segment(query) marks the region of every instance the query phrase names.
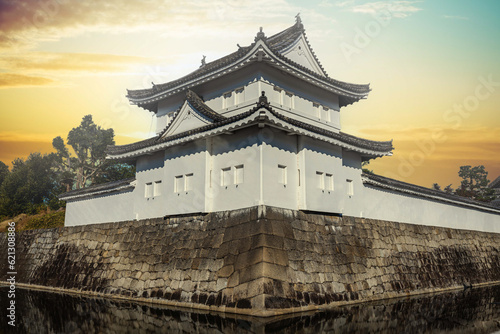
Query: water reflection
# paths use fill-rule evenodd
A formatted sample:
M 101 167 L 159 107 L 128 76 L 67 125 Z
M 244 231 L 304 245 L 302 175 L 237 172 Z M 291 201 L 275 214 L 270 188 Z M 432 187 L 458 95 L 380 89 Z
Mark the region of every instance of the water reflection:
M 190 312 L 183 310 L 112 300 L 20 289 L 16 290 L 16 328 L 7 325 L 7 321 L 3 318 L 0 325 L 0 333 L 493 333 L 500 330 L 500 286 L 495 286 L 416 298 L 402 299 L 343 307 L 327 311 L 268 319 L 264 319 L 226 315 L 221 316 L 210 313 Z M 5 288 L 0 288 L 0 305 L 5 315 L 8 301 Z

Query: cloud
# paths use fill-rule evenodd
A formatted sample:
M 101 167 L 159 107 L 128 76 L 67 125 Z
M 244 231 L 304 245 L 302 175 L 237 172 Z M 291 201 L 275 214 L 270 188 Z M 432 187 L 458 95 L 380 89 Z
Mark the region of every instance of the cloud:
M 235 22 L 254 24 L 258 20 L 270 26 L 281 20 L 289 20 L 299 11 L 298 7 L 292 6 L 284 0 L 226 0 L 222 1 L 180 0 L 150 0 L 144 1 L 134 0 L 126 1 L 118 0 L 96 1 L 60 0 L 26 0 L 22 1 L 0 0 L 0 48 L 34 47 L 42 41 L 58 40 L 64 37 L 91 32 L 99 32 L 114 33 L 148 31 L 159 36 L 167 34 L 176 35 L 192 35 L 204 30 L 204 34 L 225 32 L 239 33 L 226 27 Z
M 0 73 L 0 88 L 24 87 L 27 86 L 44 86 L 52 84 L 54 80 L 48 78 L 18 74 L 10 73 Z
M 390 138 L 394 139 L 395 154 L 407 157 L 412 154 L 418 154 L 422 153 L 426 156 L 426 160 L 433 160 L 437 161 L 445 159 L 449 160 L 472 159 L 488 161 L 492 161 L 496 159 L 497 154 L 500 150 L 500 140 L 497 134 L 500 133 L 500 128 L 494 128 L 482 126 L 456 129 L 446 128 L 408 128 L 392 129 L 389 127 L 378 127 L 360 130 L 361 137 L 377 140 L 386 140 Z
M 445 15 L 443 16 L 445 19 L 462 20 L 469 20 L 469 18 L 468 17 L 452 15 Z
M 345 1 L 336 2 L 335 5 L 335 6 L 340 7 L 345 7 L 350 6 L 354 4 L 354 0 L 347 0 Z
M 28 71 L 43 72 L 66 71 L 105 72 L 111 72 L 122 71 L 132 64 L 142 64 L 147 63 L 149 59 L 142 57 L 104 54 L 71 53 L 25 52 L 27 53 L 17 54 L 14 56 L 0 56 L 0 67 L 11 70 L 18 71 Z
M 378 1 L 376 2 L 371 2 L 360 5 L 356 5 L 351 7 L 351 11 L 357 13 L 376 15 L 380 15 L 381 14 L 385 15 L 388 13 L 393 17 L 400 18 L 404 18 L 421 10 L 423 10 L 413 5 L 421 1 Z
M 319 7 L 328 8 L 335 6 L 334 4 L 327 0 L 321 0 L 321 1 L 318 5 Z

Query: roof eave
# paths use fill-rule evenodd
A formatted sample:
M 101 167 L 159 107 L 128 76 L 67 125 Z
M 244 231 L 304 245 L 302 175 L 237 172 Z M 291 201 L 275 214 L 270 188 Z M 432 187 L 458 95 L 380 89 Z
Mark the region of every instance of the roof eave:
M 338 84 L 328 81 L 337 81 L 328 77 L 320 78 L 319 75 L 314 75 L 301 66 L 295 63 L 283 56 L 278 54 L 269 47 L 264 40 L 258 40 L 245 54 L 231 63 L 192 79 L 181 83 L 163 91 L 152 92 L 152 95 L 144 97 L 136 97 L 130 96 L 130 90 L 127 96 L 131 103 L 152 111 L 154 109 L 148 105 L 157 106 L 158 101 L 162 100 L 170 96 L 206 82 L 226 75 L 249 65 L 255 62 L 265 61 L 278 68 L 319 87 L 346 97 L 341 106 L 346 106 L 367 97 L 370 90 L 369 85 L 357 85 L 338 81 Z M 361 92 L 350 91 L 347 89 L 339 86 L 339 84 L 344 84 L 358 87 L 359 89 L 363 88 Z M 260 51 L 265 51 L 267 57 L 264 59 L 256 54 Z
M 260 123 L 278 127 L 288 131 L 318 139 L 359 153 L 364 156 L 371 157 L 379 157 L 392 155 L 392 141 L 388 142 L 377 142 L 364 139 L 341 133 L 336 133 L 309 125 L 299 121 L 291 119 L 285 116 L 281 116 L 268 105 L 264 107 L 258 106 L 246 112 L 220 122 L 209 125 L 164 138 L 158 136 L 141 142 L 133 149 L 134 144 L 126 145 L 131 148 L 128 152 L 125 146 L 123 151 L 118 150 L 115 152 L 108 150 L 106 159 L 115 160 L 129 159 L 159 151 L 171 146 L 177 145 L 185 142 L 213 136 L 247 127 L 259 122 Z M 266 111 L 264 114 L 256 112 L 262 109 Z

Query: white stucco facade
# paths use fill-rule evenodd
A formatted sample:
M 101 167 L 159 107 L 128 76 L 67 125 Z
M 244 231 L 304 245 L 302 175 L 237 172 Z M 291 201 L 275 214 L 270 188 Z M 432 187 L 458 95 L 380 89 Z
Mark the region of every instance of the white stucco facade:
M 367 85 L 358 85 L 337 81 L 328 77 L 319 63 L 306 40 L 302 24 L 299 19 L 294 26 L 268 38 L 259 32 L 253 44 L 221 59 L 205 65 L 184 78 L 146 90 L 129 91 L 130 101 L 155 113 L 157 120 L 156 137 L 138 143 L 108 148 L 108 159 L 136 163 L 136 179 L 64 194 L 61 198 L 67 201 L 66 222 L 67 226 L 230 210 L 260 205 L 402 222 L 500 233 L 500 210 L 392 180 L 362 174 L 361 163 L 365 160 L 392 155 L 392 142 L 375 142 L 341 133 L 340 108 L 366 97 L 370 89 Z

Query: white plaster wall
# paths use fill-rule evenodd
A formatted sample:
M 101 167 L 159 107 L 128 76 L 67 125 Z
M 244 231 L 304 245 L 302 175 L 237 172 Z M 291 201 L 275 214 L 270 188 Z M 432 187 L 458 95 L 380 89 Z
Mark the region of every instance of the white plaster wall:
M 164 157 L 163 152 L 159 152 L 153 155 L 148 155 L 140 157 L 136 164 L 136 186 L 134 190 L 132 207 L 134 212 L 134 219 L 142 219 L 162 216 L 165 215 L 165 211 L 163 202 L 165 185 L 163 179 Z M 161 195 L 157 196 L 146 196 L 145 192 L 147 183 L 153 183 L 161 181 L 160 190 Z
M 500 215 L 443 203 L 397 192 L 374 187 L 367 185 L 361 194 L 356 199 L 357 210 L 344 212 L 347 215 L 359 216 L 370 218 L 414 224 L 445 227 L 457 229 L 464 229 L 500 233 Z
M 344 186 L 342 181 L 345 177 L 342 165 L 342 151 L 340 147 L 336 147 L 329 144 L 306 137 L 301 137 L 304 155 L 305 167 L 304 173 L 305 181 L 305 205 L 304 209 L 308 210 L 341 213 L 342 211 L 342 205 L 345 198 L 344 193 Z M 326 174 L 331 174 L 333 178 L 333 190 L 329 189 L 326 184 Z M 321 187 L 318 181 L 319 176 L 317 172 L 323 173 L 323 177 L 325 177 L 325 186 Z
M 297 136 L 288 136 L 282 131 L 268 128 L 262 131 L 264 141 L 262 148 L 262 168 L 263 202 L 267 205 L 293 209 L 297 209 L 299 192 L 298 177 L 297 144 Z
M 348 212 L 354 212 L 359 211 L 358 201 L 364 190 L 364 186 L 361 179 L 362 170 L 361 163 L 361 157 L 358 153 L 346 150 L 342 150 L 342 162 L 341 177 L 338 181 L 340 191 L 343 198 L 341 201 L 342 209 L 341 213 L 349 215 Z M 348 180 L 351 180 L 352 184 L 352 192 L 349 191 L 348 186 L 349 188 Z M 360 216 L 358 213 L 356 216 Z
M 334 131 L 340 130 L 340 118 L 338 96 L 333 93 L 305 87 L 302 82 L 290 76 L 286 76 L 271 68 L 250 73 L 245 70 L 233 77 L 222 78 L 210 86 L 204 86 L 196 89 L 198 94 L 204 97 L 206 105 L 225 116 L 230 117 L 249 110 L 255 106 L 263 90 L 272 106 L 288 116 L 304 122 L 309 122 L 319 127 Z M 169 121 L 167 114 L 172 111 L 177 109 L 179 105 L 169 109 L 162 100 L 159 104 L 159 111 L 157 115 L 158 131 L 162 130 Z M 243 93 L 239 95 L 238 102 L 235 98 L 235 91 L 243 88 Z M 293 94 L 293 103 L 289 104 L 286 92 Z M 230 99 L 226 99 L 223 95 L 231 93 Z
M 213 211 L 228 210 L 254 206 L 262 203 L 260 190 L 261 184 L 260 174 L 261 154 L 261 150 L 260 145 L 262 134 L 246 129 L 230 135 L 221 136 L 213 138 L 210 158 L 210 162 L 207 190 L 207 211 Z M 236 184 L 235 179 L 238 166 L 243 166 L 243 182 Z M 229 182 L 224 186 L 222 182 L 222 173 L 226 173 L 229 178 Z
M 340 116 L 338 102 L 338 97 L 332 93 L 328 100 L 321 96 L 312 96 L 304 97 L 297 86 L 289 83 L 284 84 L 274 81 L 272 77 L 259 80 L 260 86 L 260 91 L 265 91 L 271 106 L 279 110 L 286 115 L 292 118 L 326 129 L 333 131 L 340 131 Z M 293 94 L 293 102 L 291 106 L 287 100 L 286 91 Z M 281 90 L 277 89 L 278 86 Z
M 162 204 L 162 216 L 166 215 L 202 212 L 205 212 L 205 206 L 206 158 L 206 144 L 205 140 L 200 140 L 180 146 L 171 148 L 165 151 L 165 166 L 162 172 L 162 177 L 164 181 L 164 196 L 161 200 Z M 176 188 L 176 181 L 180 187 Z
M 114 222 L 130 220 L 134 219 L 133 210 L 133 194 L 132 189 L 126 192 L 98 195 L 91 198 L 76 200 L 71 200 L 67 201 L 65 217 L 65 226 L 71 226 L 84 225 L 98 223 Z
M 68 200 L 65 225 L 69 226 L 157 217 L 179 214 L 230 210 L 262 204 L 279 207 L 333 213 L 407 223 L 500 233 L 500 215 L 454 205 L 362 184 L 361 176 L 361 155 L 303 136 L 288 136 L 284 132 L 267 127 L 260 129 L 254 127 L 241 130 L 233 134 L 200 140 L 151 155 L 141 157 L 137 163 L 136 185 L 133 191 L 104 195 L 98 195 L 91 199 Z M 176 176 L 191 176 L 189 189 L 175 189 Z M 145 190 L 146 184 L 161 181 L 157 194 L 147 196 Z M 222 172 L 228 167 L 228 183 L 222 184 Z M 330 188 L 325 174 L 333 176 L 333 189 Z M 320 187 L 317 172 L 323 173 L 324 182 Z M 240 179 L 236 175 L 238 167 L 243 167 Z M 286 179 L 283 183 L 282 167 L 286 167 Z M 352 193 L 347 180 L 352 182 Z

